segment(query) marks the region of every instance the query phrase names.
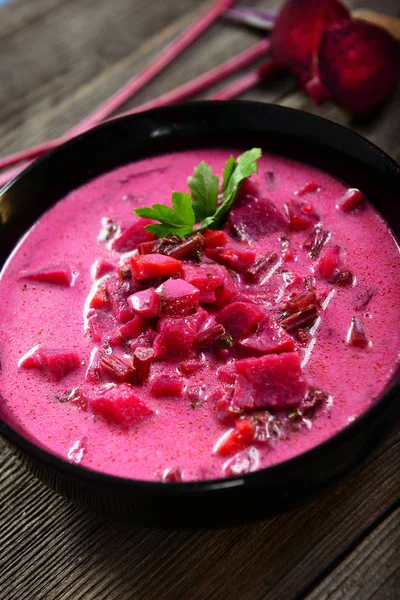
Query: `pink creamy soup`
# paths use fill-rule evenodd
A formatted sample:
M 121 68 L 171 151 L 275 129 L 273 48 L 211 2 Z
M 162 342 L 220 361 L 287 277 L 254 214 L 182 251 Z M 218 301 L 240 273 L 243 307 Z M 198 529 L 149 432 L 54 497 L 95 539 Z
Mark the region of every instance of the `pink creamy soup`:
M 169 202 L 173 190 L 186 191 L 188 175 L 204 159 L 220 174 L 231 151 L 211 149 L 152 157 L 106 174 L 69 194 L 37 222 L 14 252 L 3 271 L 0 286 L 1 393 L 21 424 L 42 446 L 65 459 L 105 473 L 143 480 L 196 480 L 232 476 L 272 465 L 308 450 L 338 432 L 375 402 L 393 375 L 400 349 L 399 304 L 400 257 L 397 243 L 380 215 L 354 191 L 349 204 L 341 205 L 349 187 L 321 171 L 280 157 L 265 154 L 259 162 L 259 171 L 241 191 L 222 234 L 206 234 L 201 251 L 163 264 L 166 270 L 141 279 L 156 248 L 140 222 L 133 230 L 134 207 Z M 132 368 L 136 348 L 147 349 L 136 361 L 141 377 Z

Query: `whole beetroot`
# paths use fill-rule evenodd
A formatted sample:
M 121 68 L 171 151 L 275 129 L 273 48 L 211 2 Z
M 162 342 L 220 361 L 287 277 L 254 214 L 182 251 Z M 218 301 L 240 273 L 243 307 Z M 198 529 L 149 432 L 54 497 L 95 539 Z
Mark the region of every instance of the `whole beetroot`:
M 322 34 L 318 52 L 318 60 L 319 74 L 322 84 L 336 101 L 352 111 L 363 112 L 373 109 L 382 104 L 395 88 L 400 74 L 400 52 L 398 44 L 384 29 L 360 19 L 353 19 L 348 21 L 332 23 Z

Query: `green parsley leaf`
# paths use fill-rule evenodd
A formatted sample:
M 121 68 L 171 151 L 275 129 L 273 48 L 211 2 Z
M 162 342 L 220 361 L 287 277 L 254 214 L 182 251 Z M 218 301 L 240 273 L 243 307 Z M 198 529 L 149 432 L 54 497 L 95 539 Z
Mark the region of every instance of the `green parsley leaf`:
M 141 217 L 149 218 L 160 222 L 146 226 L 147 230 L 159 237 L 164 237 L 171 233 L 181 237 L 187 237 L 196 232 L 209 228 L 217 229 L 222 227 L 229 211 L 236 198 L 238 192 L 243 181 L 257 171 L 257 161 L 261 156 L 261 149 L 255 148 L 241 154 L 236 160 L 232 155 L 228 160 L 223 171 L 222 199 L 218 207 L 219 191 L 219 181 L 218 176 L 212 174 L 212 169 L 207 163 L 201 162 L 194 170 L 193 176 L 188 178 L 188 185 L 191 193 L 172 192 L 172 202 L 173 208 L 160 204 L 153 204 L 151 208 L 147 207 L 135 209 L 135 214 Z M 195 223 L 201 224 L 194 230 Z
M 192 203 L 196 221 L 197 223 L 214 214 L 216 210 L 218 200 L 219 180 L 217 175 L 212 175 L 211 167 L 203 161 L 194 170 L 194 175 L 188 178 L 188 184 L 192 197 Z
M 173 208 L 167 206 L 162 204 L 153 204 L 151 208 L 146 207 L 135 209 L 135 215 L 160 221 L 161 225 L 157 224 L 146 225 L 146 229 L 159 237 L 164 237 L 169 234 L 174 234 L 180 237 L 185 237 L 191 234 L 195 223 L 195 216 L 193 210 L 191 197 L 189 193 L 172 192 L 172 202 Z

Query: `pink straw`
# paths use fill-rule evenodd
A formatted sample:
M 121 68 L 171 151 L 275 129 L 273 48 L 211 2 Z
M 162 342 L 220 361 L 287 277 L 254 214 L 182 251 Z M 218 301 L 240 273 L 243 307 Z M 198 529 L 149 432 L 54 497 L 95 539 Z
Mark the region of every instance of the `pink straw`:
M 0 160 L 0 169 L 5 168 L 34 156 L 40 155 L 72 137 L 96 125 L 116 110 L 156 76 L 200 36 L 206 30 L 214 23 L 223 12 L 237 0 L 218 0 L 198 19 L 183 32 L 177 39 L 173 41 L 140 73 L 131 79 L 109 99 L 83 120 L 58 139 L 45 142 L 30 149 L 15 153 Z M 8 180 L 15 176 L 20 170 L 13 169 L 6 173 Z M 26 167 L 28 162 L 21 166 Z M 4 176 L 0 178 L 4 182 Z

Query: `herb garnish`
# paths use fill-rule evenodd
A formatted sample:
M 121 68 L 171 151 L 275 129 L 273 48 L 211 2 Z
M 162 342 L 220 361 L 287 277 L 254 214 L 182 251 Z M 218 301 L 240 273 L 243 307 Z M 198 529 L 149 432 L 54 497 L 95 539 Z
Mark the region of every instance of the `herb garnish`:
M 154 204 L 150 207 L 135 208 L 135 215 L 159 221 L 159 224 L 146 225 L 146 229 L 159 237 L 164 237 L 170 234 L 174 234 L 182 238 L 207 228 L 218 229 L 222 227 L 243 181 L 257 171 L 258 166 L 256 161 L 261 157 L 261 149 L 254 148 L 239 155 L 236 160 L 232 155 L 228 160 L 223 171 L 222 195 L 219 194 L 219 179 L 217 175 L 213 175 L 211 167 L 203 161 L 194 170 L 193 176 L 188 177 L 188 185 L 190 193 L 172 192 L 172 208 L 161 204 Z

